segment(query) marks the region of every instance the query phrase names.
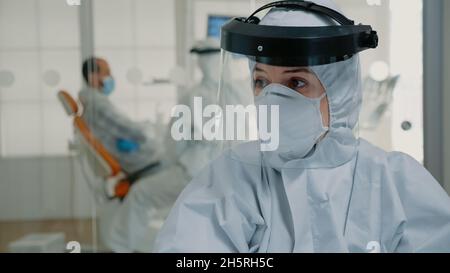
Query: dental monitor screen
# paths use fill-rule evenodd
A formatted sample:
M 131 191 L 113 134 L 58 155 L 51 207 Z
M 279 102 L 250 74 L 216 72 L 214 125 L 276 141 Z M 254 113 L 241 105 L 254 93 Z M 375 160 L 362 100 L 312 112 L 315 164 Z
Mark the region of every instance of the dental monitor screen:
M 220 30 L 223 24 L 224 24 L 234 17 L 230 16 L 218 15 L 209 15 L 208 18 L 208 22 L 207 35 L 208 37 L 220 39 Z

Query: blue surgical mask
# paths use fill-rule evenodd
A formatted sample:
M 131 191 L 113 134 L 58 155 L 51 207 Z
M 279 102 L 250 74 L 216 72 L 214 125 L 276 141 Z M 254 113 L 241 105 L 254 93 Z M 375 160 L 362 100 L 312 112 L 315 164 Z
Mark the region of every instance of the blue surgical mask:
M 103 79 L 103 86 L 102 90 L 103 94 L 107 95 L 107 96 L 111 94 L 114 90 L 115 86 L 115 81 L 113 77 L 109 76 Z

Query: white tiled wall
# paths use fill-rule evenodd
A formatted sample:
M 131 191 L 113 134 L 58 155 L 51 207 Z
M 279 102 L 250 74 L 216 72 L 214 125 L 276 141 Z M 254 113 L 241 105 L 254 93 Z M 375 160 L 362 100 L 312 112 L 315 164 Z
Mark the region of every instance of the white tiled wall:
M 40 84 L 39 69 L 38 61 L 39 57 L 39 53 L 35 50 L 28 49 L 22 50 L 0 50 L 0 70 L 6 70 L 12 72 L 15 78 L 14 82 L 10 87 L 1 89 L 1 95 L 2 101 L 38 101 L 40 97 L 40 92 L 39 88 Z
M 136 0 L 136 11 L 135 15 L 136 25 L 136 34 L 137 44 L 141 46 L 170 47 L 168 48 L 175 47 L 175 25 L 174 0 Z
M 20 47 L 20 48 L 35 47 L 38 45 L 38 33 L 36 27 L 36 23 L 38 20 L 37 12 L 38 6 L 38 2 L 35 0 L 22 1 L 24 0 L 2 0 L 0 3 L 0 47 L 9 47 L 13 48 Z
M 168 79 L 170 71 L 176 66 L 174 0 L 156 0 L 152 1 L 138 0 L 122 0 L 116 1 L 96 0 L 93 4 L 95 43 L 95 55 L 106 59 L 109 63 L 116 81 L 117 90 L 111 95 L 112 101 L 122 110 L 132 118 L 141 121 L 156 121 L 158 112 L 165 113 L 163 118 L 167 123 L 171 107 L 176 103 L 176 87 L 171 84 L 164 84 L 148 85 L 155 79 Z M 168 109 L 157 110 L 155 107 L 162 104 L 169 105 Z M 138 74 L 137 81 L 133 81 L 130 76 L 133 71 Z
M 2 139 L 2 152 L 8 155 L 23 156 L 36 155 L 41 153 L 43 136 L 42 125 L 42 109 L 40 104 L 30 100 L 30 102 L 8 102 L 2 103 Z
M 39 7 L 38 11 L 39 17 L 39 37 L 41 46 L 46 47 L 72 47 L 77 48 L 80 42 L 79 33 L 78 14 L 76 8 L 67 6 L 66 1 L 52 0 L 39 0 Z
M 78 14 L 77 9 L 69 6 L 64 1 L 52 0 L 0 0 L 0 71 L 10 71 L 14 76 L 14 81 L 12 85 L 7 87 L 0 87 L 0 131 L 1 145 L 0 154 L 4 157 L 19 157 L 50 155 L 62 155 L 67 154 L 67 144 L 71 132 L 63 110 L 56 98 L 58 90 L 65 89 L 75 95 L 81 85 L 80 64 Z
M 40 158 L 20 158 L 0 159 L 0 172 L 2 175 L 0 182 L 0 221 L 35 220 L 43 219 L 74 218 L 86 218 L 91 216 L 92 200 L 92 196 L 82 175 L 78 164 L 73 158 L 67 157 L 44 157 Z

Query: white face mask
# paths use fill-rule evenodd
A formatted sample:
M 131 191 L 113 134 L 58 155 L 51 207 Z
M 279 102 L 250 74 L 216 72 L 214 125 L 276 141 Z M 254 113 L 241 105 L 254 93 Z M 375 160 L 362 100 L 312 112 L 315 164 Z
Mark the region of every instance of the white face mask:
M 304 158 L 313 148 L 329 129 L 323 126 L 322 115 L 321 116 L 320 106 L 321 100 L 326 96 L 326 92 L 320 98 L 308 98 L 298 92 L 280 84 L 270 84 L 262 90 L 261 94 L 254 99 L 257 106 L 262 105 L 267 105 L 269 109 L 271 105 L 279 105 L 279 137 L 280 137 L 278 153 L 282 158 L 289 160 Z

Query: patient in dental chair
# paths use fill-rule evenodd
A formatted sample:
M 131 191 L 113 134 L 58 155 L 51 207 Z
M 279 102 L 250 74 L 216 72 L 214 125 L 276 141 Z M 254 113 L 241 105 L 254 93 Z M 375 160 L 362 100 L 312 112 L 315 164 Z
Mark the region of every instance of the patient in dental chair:
M 100 140 L 107 150 L 118 160 L 124 171 L 129 175 L 133 175 L 138 174 L 139 177 L 144 176 L 158 166 L 160 155 L 157 141 L 144 132 L 148 130 L 140 123 L 134 122 L 116 108 L 111 102 L 108 96 L 115 90 L 115 81 L 111 74 L 110 66 L 106 60 L 99 58 L 92 57 L 85 60 L 82 67 L 82 71 L 83 77 L 88 87 L 80 91 L 79 97 L 84 109 L 83 112 L 83 117 L 96 138 Z
M 149 134 L 153 127 L 148 124 L 134 122 L 116 108 L 108 97 L 114 91 L 115 85 L 107 60 L 93 57 L 83 62 L 82 72 L 88 87 L 78 93 L 83 109 L 82 117 L 95 137 L 101 142 L 106 149 L 118 161 L 130 182 L 135 182 L 123 200 L 115 199 L 97 204 L 99 219 L 99 236 L 102 244 L 109 250 L 116 252 L 151 252 L 153 241 L 171 207 L 182 190 L 190 179 L 189 173 L 184 166 L 175 160 L 175 155 L 169 157 L 169 153 L 157 139 L 157 133 Z

